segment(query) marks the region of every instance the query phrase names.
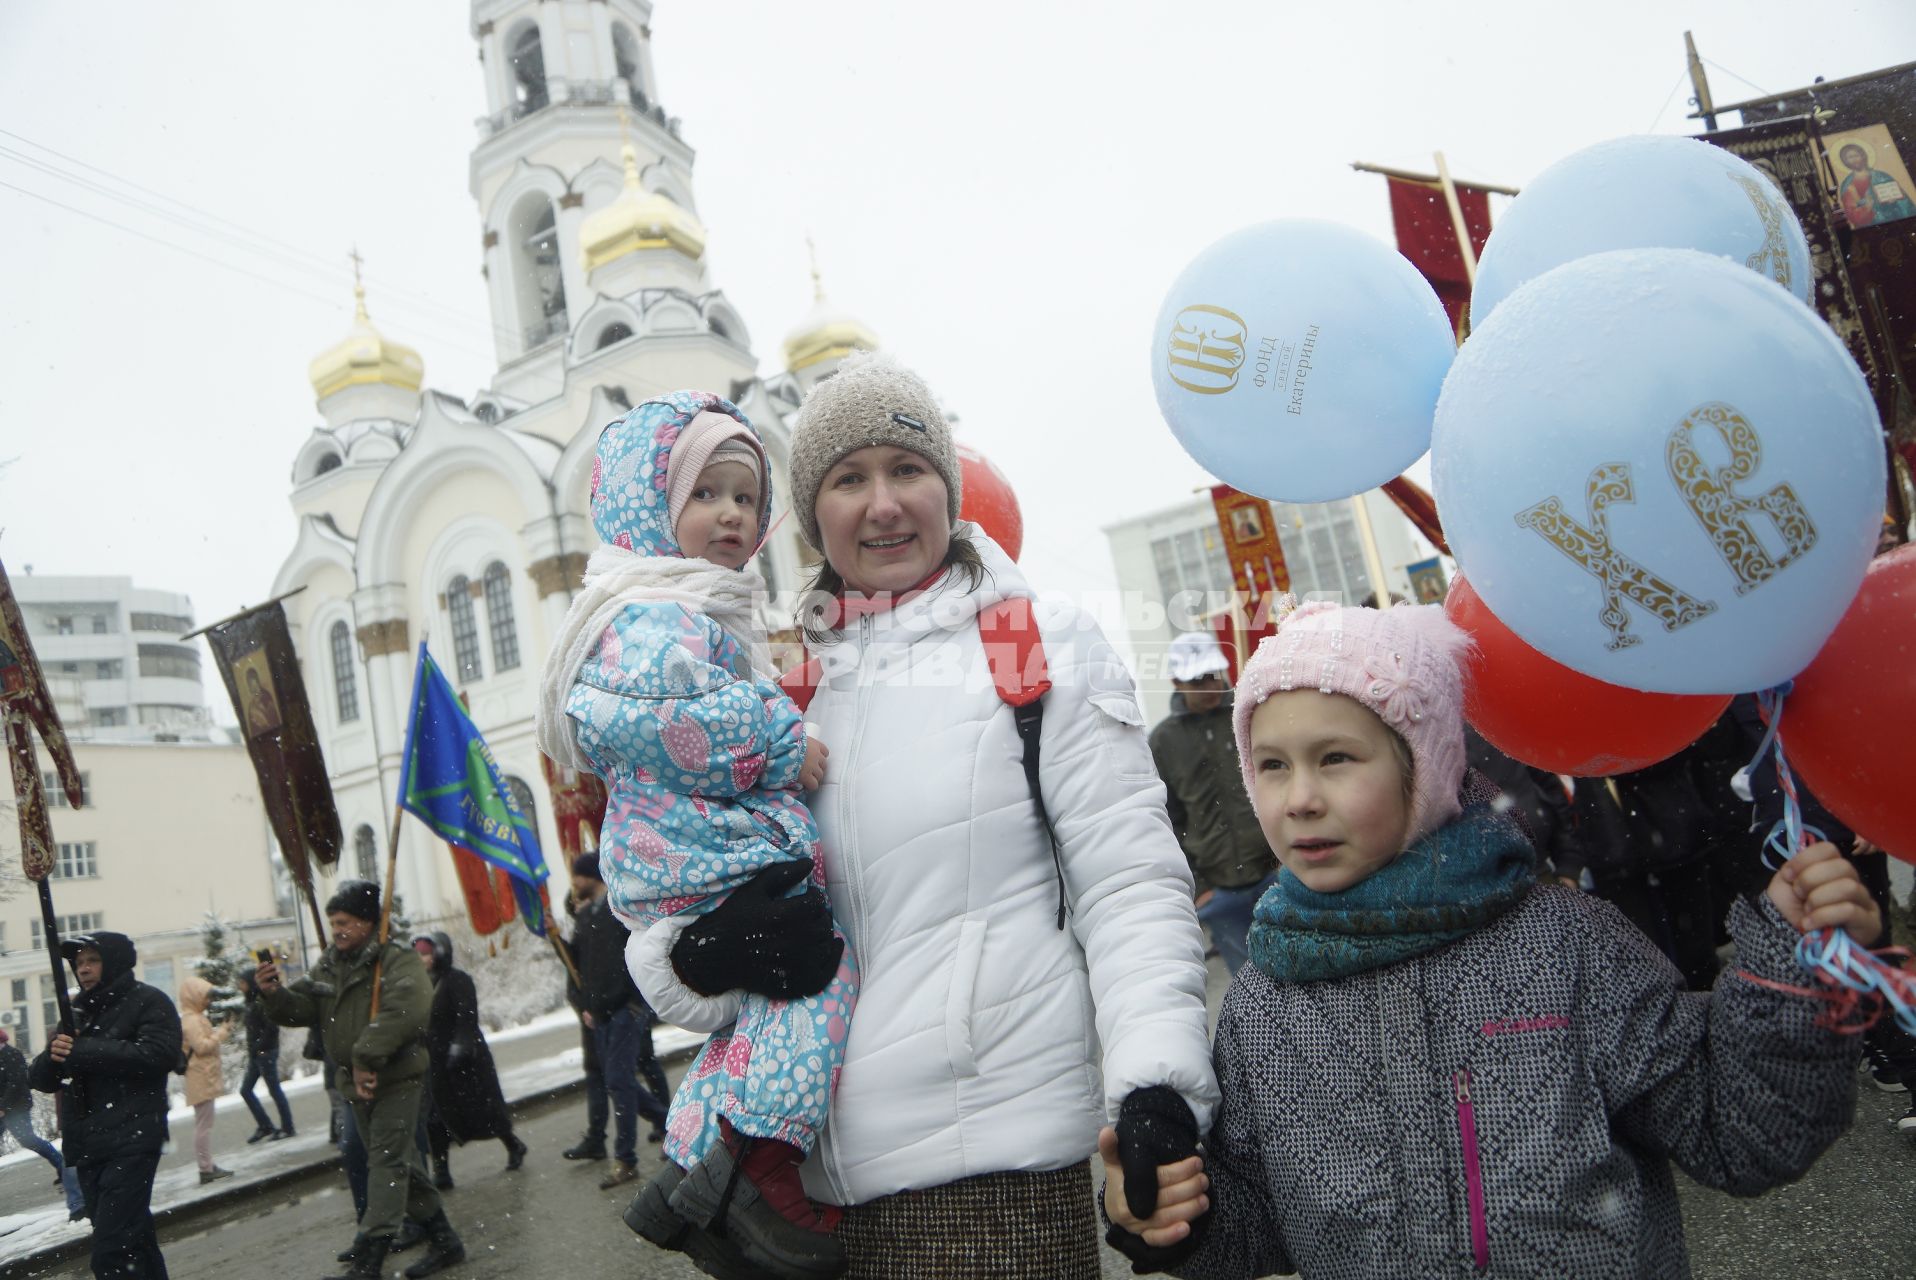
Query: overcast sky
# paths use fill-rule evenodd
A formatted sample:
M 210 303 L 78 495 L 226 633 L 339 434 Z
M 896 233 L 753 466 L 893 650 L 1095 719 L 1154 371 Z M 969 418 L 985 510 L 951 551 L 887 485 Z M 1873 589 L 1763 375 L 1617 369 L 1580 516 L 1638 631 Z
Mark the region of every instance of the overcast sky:
M 1720 103 L 1916 59 L 1916 7 L 1907 0 L 1553 3 L 1142 3 L 657 0 L 652 25 L 661 99 L 692 146 L 711 277 L 743 313 L 764 374 L 781 367 L 780 340 L 812 303 L 804 237 L 815 236 L 828 293 L 919 369 L 1022 496 L 1027 566 L 1041 587 L 1098 589 L 1115 584 L 1101 526 L 1185 499 L 1205 479 L 1158 419 L 1145 362 L 1155 309 L 1181 265 L 1222 233 L 1273 216 L 1324 216 L 1390 237 L 1384 181 L 1349 170 L 1353 159 L 1424 170 L 1441 147 L 1457 176 L 1520 186 L 1559 156 L 1612 135 L 1691 132 L 1682 33 L 1693 28 Z M 10 572 L 129 574 L 142 586 L 187 591 L 202 622 L 263 598 L 295 534 L 287 493 L 292 456 L 317 421 L 306 364 L 345 332 L 351 313 L 349 246 L 365 254 L 374 322 L 423 353 L 428 384 L 464 397 L 486 384 L 494 366 L 467 163 L 486 104 L 466 5 L 455 0 L 330 0 L 325 5 L 6 2 L 0 12 L 0 554 Z

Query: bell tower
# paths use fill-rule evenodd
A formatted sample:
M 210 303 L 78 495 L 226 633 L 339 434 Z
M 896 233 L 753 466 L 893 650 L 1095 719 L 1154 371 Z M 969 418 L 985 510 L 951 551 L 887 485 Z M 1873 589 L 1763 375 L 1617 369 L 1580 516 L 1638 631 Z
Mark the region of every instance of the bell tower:
M 620 284 L 676 287 L 694 293 L 706 291 L 701 227 L 692 200 L 693 150 L 679 137 L 679 122 L 660 105 L 651 52 L 651 0 L 473 0 L 471 33 L 477 44 L 489 112 L 477 121 L 480 137 L 471 157 L 470 186 L 481 216 L 481 249 L 497 353 L 504 374 L 517 365 L 563 364 L 569 340 L 594 296 L 608 291 L 597 274 L 634 253 L 648 264 L 642 271 L 627 263 L 606 278 Z M 609 209 L 615 203 L 634 216 L 624 219 Z

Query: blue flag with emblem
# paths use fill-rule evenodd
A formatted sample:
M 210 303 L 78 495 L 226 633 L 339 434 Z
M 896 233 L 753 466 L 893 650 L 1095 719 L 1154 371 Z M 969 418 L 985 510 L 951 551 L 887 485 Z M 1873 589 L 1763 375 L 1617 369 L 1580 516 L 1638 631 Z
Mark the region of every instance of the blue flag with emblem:
M 546 936 L 546 914 L 540 885 L 549 874 L 533 823 L 518 805 L 486 743 L 422 642 L 419 648 L 411 712 L 403 757 L 400 805 L 431 827 L 443 839 L 508 872 L 520 912 L 533 934 Z

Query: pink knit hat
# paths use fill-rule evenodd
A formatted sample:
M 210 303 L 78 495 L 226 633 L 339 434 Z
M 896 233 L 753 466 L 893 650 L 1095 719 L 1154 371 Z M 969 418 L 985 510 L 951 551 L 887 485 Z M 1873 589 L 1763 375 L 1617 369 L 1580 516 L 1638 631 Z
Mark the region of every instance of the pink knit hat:
M 765 463 L 763 448 L 749 427 L 727 414 L 705 409 L 695 415 L 672 443 L 668 459 L 666 484 L 669 523 L 673 530 L 697 486 L 698 477 L 716 454 L 722 451 L 729 453 L 742 446 L 755 455 L 762 494 Z
M 1408 743 L 1413 761 L 1413 797 L 1406 847 L 1459 814 L 1458 794 L 1466 767 L 1463 719 L 1463 658 L 1471 643 L 1468 635 L 1447 619 L 1441 606 L 1398 606 L 1382 611 L 1315 600 L 1283 617 L 1275 634 L 1263 641 L 1243 670 L 1237 686 L 1233 714 L 1235 736 L 1247 792 L 1253 787 L 1250 723 L 1254 710 L 1273 694 L 1300 688 L 1347 695 L 1374 713 Z

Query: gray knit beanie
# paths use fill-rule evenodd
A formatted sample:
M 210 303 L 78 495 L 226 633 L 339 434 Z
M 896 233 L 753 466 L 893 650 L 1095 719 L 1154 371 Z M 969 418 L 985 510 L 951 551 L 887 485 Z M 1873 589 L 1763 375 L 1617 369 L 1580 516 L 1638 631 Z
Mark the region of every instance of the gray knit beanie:
M 837 371 L 814 387 L 801 410 L 793 432 L 790 462 L 793 508 L 803 535 L 814 549 L 823 550 L 814 503 L 826 473 L 846 454 L 867 446 L 892 445 L 921 454 L 946 484 L 950 519 L 956 526 L 962 501 L 961 471 L 946 419 L 924 381 L 883 353 L 858 353 L 847 358 Z

